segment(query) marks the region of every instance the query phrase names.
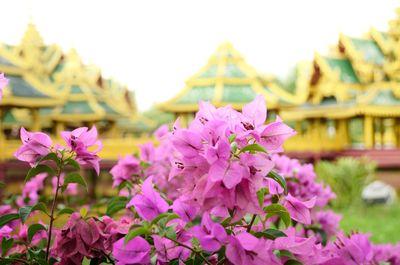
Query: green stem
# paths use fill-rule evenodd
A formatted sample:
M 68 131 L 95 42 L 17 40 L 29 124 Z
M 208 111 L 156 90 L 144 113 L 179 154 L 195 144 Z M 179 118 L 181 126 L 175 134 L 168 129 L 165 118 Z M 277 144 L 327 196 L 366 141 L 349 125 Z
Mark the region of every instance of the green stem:
M 46 261 L 48 261 L 49 257 L 50 246 L 52 237 L 53 223 L 55 219 L 54 216 L 54 212 L 58 196 L 58 194 L 60 186 L 60 178 L 62 170 L 63 164 L 64 163 L 60 163 L 57 174 L 57 182 L 55 195 L 53 200 L 51 210 L 50 217 L 50 221 L 48 235 L 48 240 L 46 250 Z
M 182 243 L 178 241 L 167 236 L 164 237 L 172 241 L 178 245 L 188 249 L 190 250 L 197 255 L 202 259 L 203 259 L 204 262 L 209 265 L 211 265 L 213 264 L 209 262 L 201 253 L 201 252 L 198 251 L 193 248 Z

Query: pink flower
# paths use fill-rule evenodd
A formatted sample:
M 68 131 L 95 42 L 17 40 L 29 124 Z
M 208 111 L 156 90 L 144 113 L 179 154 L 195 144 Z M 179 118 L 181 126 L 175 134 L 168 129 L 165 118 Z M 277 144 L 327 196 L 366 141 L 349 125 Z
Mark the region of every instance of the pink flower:
M 304 256 L 308 256 L 313 254 L 316 241 L 316 237 L 305 238 L 297 236 L 295 228 L 290 228 L 285 231 L 287 237 L 280 237 L 276 238 L 274 242 L 275 246 L 276 249 L 283 250 L 287 250 L 296 255 Z
M 184 260 L 185 260 L 189 257 L 191 252 L 186 248 L 180 247 L 182 246 L 177 246 L 174 242 L 168 239 L 159 237 L 160 236 L 154 235 L 152 237 L 154 241 L 154 245 L 156 250 L 157 256 L 157 261 L 162 263 L 163 264 L 170 264 L 167 262 L 169 262 L 175 259 Z
M 269 240 L 259 239 L 252 235 L 246 232 L 243 232 L 237 235 L 229 237 L 229 243 L 226 248 L 226 256 L 230 262 L 236 265 L 277 265 L 281 264 L 274 255 L 272 251 L 273 242 Z
M 65 191 L 64 192 L 65 195 L 77 195 L 78 193 L 78 184 L 76 183 L 69 183 Z M 53 187 L 52 191 L 54 195 L 55 194 L 57 186 L 57 177 L 53 177 L 51 180 L 51 182 Z M 64 182 L 64 174 L 62 173 L 60 177 L 60 181 L 59 185 L 62 186 Z
M 130 200 L 126 207 L 134 206 L 139 215 L 144 219 L 149 221 L 153 219 L 157 216 L 162 213 L 167 212 L 169 206 L 167 202 L 162 198 L 158 192 L 153 189 L 152 184 L 152 177 L 148 177 L 144 182 L 142 186 L 142 194 L 138 194 Z
M 320 211 L 316 213 L 315 212 L 315 217 L 313 218 L 317 224 L 320 224 L 322 229 L 324 230 L 328 237 L 328 238 L 336 235 L 339 230 L 340 221 L 342 217 L 340 214 L 337 214 L 332 211 L 328 210 L 329 211 Z
M 34 205 L 38 202 L 39 198 L 39 192 L 43 189 L 44 185 L 44 181 L 47 176 L 47 173 L 41 173 L 32 178 L 27 182 L 25 184 L 23 188 L 21 197 L 18 197 L 17 201 L 17 205 L 20 207 L 27 205 Z
M 112 253 L 114 257 L 118 260 L 117 265 L 136 264 L 150 264 L 150 245 L 146 240 L 139 236 L 137 236 L 131 240 L 126 244 L 124 244 L 124 238 L 120 239 L 113 244 L 113 249 Z
M 43 133 L 39 132 L 27 132 L 22 126 L 20 133 L 21 140 L 23 144 L 14 154 L 18 160 L 24 161 L 29 163 L 33 167 L 35 162 L 40 158 L 47 155 L 50 151 L 52 144 L 51 138 L 47 135 Z
M 296 221 L 303 224 L 311 224 L 311 220 L 310 209 L 314 207 L 316 201 L 316 197 L 314 197 L 308 201 L 303 202 L 294 197 L 290 194 L 286 196 L 286 197 L 283 204 L 287 209 L 290 214 L 291 218 Z
M 192 205 L 187 201 L 185 201 L 182 197 L 177 199 L 173 202 L 172 208 L 175 213 L 179 215 L 184 222 L 188 222 L 194 219 L 195 218 L 198 211 L 198 209 L 196 205 Z
M 100 158 L 96 155 L 102 148 L 102 144 L 97 138 L 97 131 L 94 125 L 90 130 L 86 127 L 77 128 L 71 132 L 67 131 L 61 132 L 61 136 L 67 144 L 70 149 L 76 153 L 76 161 L 81 164 L 84 165 L 88 164 L 92 166 L 95 170 L 98 175 L 100 170 L 99 165 Z M 93 151 L 89 151 L 88 149 L 94 146 L 98 147 Z
M 290 137 L 296 134 L 295 130 L 294 130 L 282 122 L 282 121 L 278 116 L 275 121 L 265 126 L 263 130 L 260 133 L 260 144 L 264 146 L 269 152 L 282 152 L 282 146 L 285 140 Z
M 227 240 L 227 236 L 226 232 L 224 228 L 221 224 L 215 223 L 211 220 L 209 213 L 204 213 L 202 217 L 201 226 L 197 225 L 191 229 L 192 234 L 199 240 L 201 245 L 204 250 L 212 252 L 219 250 L 222 244 Z
M 0 73 L 0 100 L 2 99 L 3 93 L 4 88 L 8 85 L 9 80 L 8 79 L 4 77 L 4 73 Z
M 138 174 L 140 170 L 140 167 L 139 162 L 136 158 L 131 155 L 128 155 L 124 157 L 119 159 L 117 163 L 110 171 L 111 174 L 113 178 L 113 187 L 115 187 L 119 186 L 122 182 L 127 180 L 131 180 L 134 174 Z

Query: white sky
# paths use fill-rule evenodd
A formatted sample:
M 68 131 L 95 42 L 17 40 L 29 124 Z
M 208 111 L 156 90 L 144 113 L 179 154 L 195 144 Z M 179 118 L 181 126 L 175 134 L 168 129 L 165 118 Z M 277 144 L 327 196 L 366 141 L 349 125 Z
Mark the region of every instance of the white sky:
M 137 102 L 141 111 L 149 108 L 153 103 L 167 100 L 184 87 L 184 81 L 206 63 L 209 56 L 224 41 L 229 41 L 246 57 L 247 61 L 260 72 L 284 75 L 297 61 L 311 59 L 314 51 L 325 52 L 329 45 L 336 43 L 340 32 L 358 37 L 367 31 L 370 26 L 386 30 L 388 20 L 395 17 L 395 8 L 400 6 L 400 2 L 396 0 L 246 0 L 239 1 L 229 0 L 144 0 L 140 1 L 104 0 L 2 0 L 0 4 L 1 9 L 0 22 L 0 41 L 12 44 L 18 43 L 24 32 L 30 16 L 47 44 L 57 43 L 66 50 L 74 46 L 85 62 L 99 65 L 105 77 L 112 77 L 127 85 L 136 92 Z

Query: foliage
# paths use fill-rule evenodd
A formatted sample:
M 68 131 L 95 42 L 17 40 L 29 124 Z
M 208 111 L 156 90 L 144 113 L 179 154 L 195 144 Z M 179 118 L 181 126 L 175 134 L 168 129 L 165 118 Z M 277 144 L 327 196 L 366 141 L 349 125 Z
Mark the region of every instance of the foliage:
M 332 202 L 333 207 L 341 209 L 350 207 L 353 205 L 359 206 L 361 201 L 361 193 L 363 188 L 372 178 L 374 174 L 376 166 L 374 163 L 366 158 L 358 159 L 345 157 L 347 158 L 340 158 L 334 162 L 322 161 L 317 164 L 315 169 L 319 178 L 330 186 L 337 196 Z

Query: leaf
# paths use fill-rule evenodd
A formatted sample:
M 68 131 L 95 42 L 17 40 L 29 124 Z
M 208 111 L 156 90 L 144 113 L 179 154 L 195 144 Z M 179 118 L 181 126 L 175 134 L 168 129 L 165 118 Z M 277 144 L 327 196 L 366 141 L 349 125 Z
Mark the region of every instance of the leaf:
M 264 208 L 264 212 L 268 213 L 267 214 L 266 219 L 270 218 L 272 216 L 279 216 L 282 220 L 287 228 L 288 226 L 289 228 L 291 221 L 290 215 L 287 209 L 283 206 L 279 204 L 272 204 Z
M 68 185 L 68 184 L 73 183 L 77 183 L 85 187 L 87 191 L 87 184 L 83 177 L 79 174 L 74 172 L 75 173 L 70 173 L 66 175 L 64 179 L 64 183 L 61 188 L 62 190 L 62 192 L 64 192 Z
M 321 238 L 321 244 L 324 246 L 326 246 L 328 239 L 328 237 L 325 231 L 325 230 L 322 229 L 318 227 L 308 227 L 308 229 L 309 229 L 315 232 L 315 233 L 319 233 Z
M 74 209 L 66 207 L 66 208 L 61 209 L 58 213 L 57 216 L 58 217 L 64 214 L 71 214 L 75 212 Z
M 19 214 L 14 213 L 10 214 L 4 215 L 0 217 L 0 228 L 12 221 L 16 220 L 20 218 Z
M 37 232 L 42 230 L 47 231 L 47 228 L 41 224 L 33 224 L 29 226 L 28 231 L 28 240 L 30 243 L 33 237 Z
M 25 183 L 33 177 L 41 173 L 48 173 L 48 175 L 49 177 L 55 175 L 54 170 L 48 166 L 46 165 L 38 165 L 35 167 L 30 169 L 27 174 L 25 178 Z
M 172 220 L 175 219 L 181 218 L 179 216 L 174 213 L 163 213 L 154 218 L 151 222 L 152 225 L 158 223 L 161 219 L 166 218 L 167 218 L 167 222 Z
M 2 256 L 4 257 L 8 251 L 13 245 L 13 240 L 14 242 L 13 238 L 7 239 L 4 237 L 2 240 L 1 249 L 2 247 Z
M 252 152 L 259 152 L 268 153 L 268 151 L 262 146 L 258 144 L 252 144 L 248 145 L 241 149 L 239 153 L 242 153 L 247 151 Z
M 47 206 L 42 202 L 39 202 L 39 203 L 33 206 L 31 210 L 32 211 L 30 212 L 35 211 L 37 210 L 42 212 L 49 216 L 49 214 L 47 210 Z
M 291 259 L 287 261 L 283 264 L 286 265 L 302 265 L 304 264 L 296 260 Z
M 5 183 L 1 181 L 0 182 L 0 188 L 4 188 L 5 187 Z
M 124 243 L 126 244 L 131 240 L 137 236 L 139 236 L 147 233 L 148 232 L 144 227 L 140 227 L 138 228 L 137 228 L 128 232 L 129 233 L 125 236 Z
M 228 137 L 229 143 L 232 143 L 234 140 L 235 142 L 236 136 L 235 134 L 232 134 Z
M 281 176 L 275 172 L 274 171 L 270 171 L 268 175 L 266 176 L 273 179 L 284 189 L 285 196 L 286 195 L 288 194 L 287 184 L 285 179 Z
M 257 196 L 260 207 L 263 207 L 264 205 L 264 203 L 265 195 L 268 194 L 268 189 L 264 187 L 262 188 L 257 192 Z
M 26 223 L 25 222 L 29 215 L 32 211 L 33 206 L 25 206 L 21 208 L 20 208 L 18 212 L 19 214 L 20 220 L 21 218 L 22 223 Z
M 128 198 L 124 197 L 114 197 L 109 201 L 107 206 L 106 215 L 111 216 L 118 212 L 118 211 L 122 210 L 126 208 L 126 203 L 128 202 Z
M 46 161 L 52 160 L 53 161 L 58 165 L 60 164 L 60 159 L 57 155 L 57 154 L 52 152 L 43 157 L 39 160 L 37 161 L 36 165 L 40 164 L 41 162 Z
M 68 165 L 73 167 L 77 170 L 80 170 L 80 166 L 78 162 L 75 160 L 71 158 L 70 158 L 66 160 L 65 159 L 64 165 L 67 166 L 68 166 Z
M 262 232 L 257 232 L 253 234 L 258 238 L 262 237 L 265 238 L 269 239 L 274 240 L 279 237 L 287 237 L 287 235 L 283 232 L 279 230 L 271 228 L 269 228 Z
M 85 218 L 88 212 L 88 208 L 84 207 L 82 207 L 79 212 L 80 212 L 81 217 L 84 218 Z

